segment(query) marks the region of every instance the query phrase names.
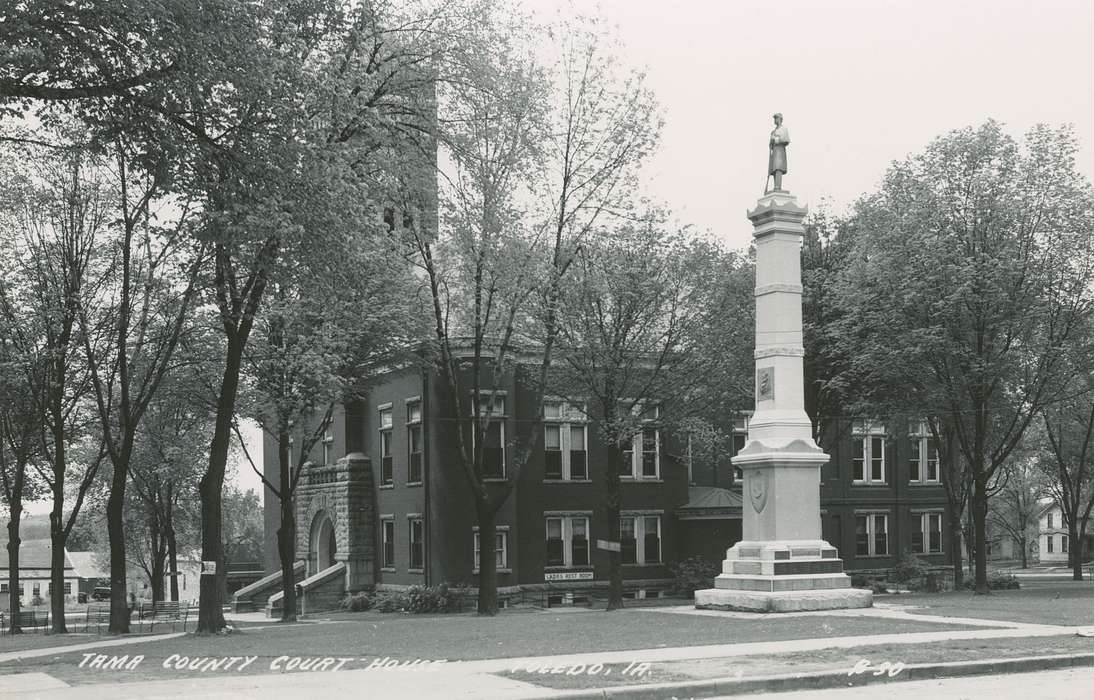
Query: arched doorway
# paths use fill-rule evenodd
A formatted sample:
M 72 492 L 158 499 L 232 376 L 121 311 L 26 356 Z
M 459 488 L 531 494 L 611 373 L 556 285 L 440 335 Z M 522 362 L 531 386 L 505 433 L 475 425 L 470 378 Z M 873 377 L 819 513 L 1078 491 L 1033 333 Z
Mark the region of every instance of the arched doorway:
M 312 525 L 309 541 L 309 574 L 313 574 L 326 569 L 335 564 L 336 544 L 336 538 L 332 520 L 326 512 L 321 512 L 316 515 Z

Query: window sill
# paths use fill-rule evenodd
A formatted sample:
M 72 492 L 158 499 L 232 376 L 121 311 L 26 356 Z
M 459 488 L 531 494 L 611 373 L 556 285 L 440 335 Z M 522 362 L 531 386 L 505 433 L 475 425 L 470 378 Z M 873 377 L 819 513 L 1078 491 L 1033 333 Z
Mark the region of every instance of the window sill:
M 423 481 L 414 481 L 412 482 L 406 482 L 405 485 L 407 487 L 419 487 L 423 486 Z
M 645 562 L 641 563 L 623 563 L 620 565 L 624 567 L 637 568 L 644 568 L 664 566 L 663 562 Z
M 590 479 L 576 479 L 554 478 L 545 478 L 542 483 L 549 484 L 563 484 L 570 483 L 589 484 L 594 482 Z
M 593 568 L 591 564 L 587 564 L 583 565 L 573 565 L 567 566 L 563 565 L 547 566 L 543 567 L 545 572 L 560 571 L 588 571 L 592 572 Z
M 624 483 L 663 483 L 663 479 L 660 477 L 643 477 L 621 476 L 620 481 Z
M 382 572 L 391 573 L 397 573 L 397 570 L 393 567 L 381 567 L 380 571 Z
M 394 483 L 383 483 L 378 486 L 379 489 L 385 490 L 394 489 L 395 487 Z
M 886 482 L 863 481 L 853 481 L 851 486 L 876 487 L 887 487 L 891 485 Z
M 854 559 L 879 559 L 888 558 L 893 555 L 887 554 L 872 554 L 868 555 L 864 554 L 856 554 Z
M 503 568 L 499 568 L 495 569 L 495 573 L 500 574 L 512 574 L 512 569 L 508 567 Z M 472 573 L 477 576 L 480 572 L 480 569 L 476 568 L 473 568 Z
M 940 486 L 942 482 L 938 481 L 909 481 L 909 486 Z
M 503 483 L 508 481 L 508 478 L 503 476 L 504 477 L 484 477 L 482 481 L 489 483 Z
M 424 574 L 424 568 L 409 568 L 408 567 L 407 572 L 411 574 Z

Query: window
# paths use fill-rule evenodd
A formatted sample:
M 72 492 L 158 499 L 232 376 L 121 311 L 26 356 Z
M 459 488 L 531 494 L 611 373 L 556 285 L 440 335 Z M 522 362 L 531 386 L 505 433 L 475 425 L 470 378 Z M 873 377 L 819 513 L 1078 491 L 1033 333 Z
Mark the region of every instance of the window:
M 885 556 L 889 553 L 888 540 L 887 515 L 878 513 L 856 514 L 856 556 Z
M 639 405 L 634 408 L 639 420 L 643 423 L 624 450 L 624 460 L 622 476 L 638 479 L 656 479 L 660 478 L 659 467 L 659 447 L 660 443 L 659 428 L 651 424 L 659 418 L 659 405 L 653 405 L 646 407 Z
M 395 524 L 393 519 L 386 519 L 381 521 L 382 529 L 382 568 L 394 568 L 395 564 Z
M 380 408 L 380 455 L 381 459 L 380 486 L 393 486 L 392 428 L 392 412 L 390 404 Z
M 626 515 L 620 518 L 620 536 L 622 563 L 627 564 L 657 564 L 661 562 L 661 529 L 660 516 L 654 515 Z
M 72 595 L 72 581 L 64 581 L 64 595 Z M 1065 550 L 1066 552 L 1066 547 Z
M 573 405 L 562 402 L 549 402 L 544 404 L 544 444 L 545 480 L 588 480 L 587 451 L 587 439 L 584 406 Z
M 1068 553 L 1068 549 L 1069 545 L 1068 540 L 1068 535 L 1061 535 L 1061 553 Z
M 910 481 L 914 483 L 939 483 L 939 464 L 937 444 L 934 438 L 930 436 L 926 425 L 921 424 L 914 433 L 909 435 L 909 467 Z
M 878 424 L 868 424 L 864 422 L 856 422 L 853 440 L 854 445 L 853 460 L 853 482 L 863 484 L 885 484 L 885 442 L 884 427 Z
M 0 593 L 8 593 L 9 591 L 9 583 L 7 582 L 0 582 Z
M 422 483 L 422 433 L 421 400 L 409 400 L 407 404 L 408 457 L 409 461 L 407 483 Z
M 424 537 L 424 531 L 423 520 L 420 518 L 412 518 L 409 522 L 409 555 L 410 553 L 409 566 L 410 569 L 422 569 L 424 565 L 424 551 L 423 547 Z
M 32 595 L 38 598 L 41 594 L 41 584 L 36 582 L 32 587 Z M 1051 553 L 1051 542 L 1050 544 L 1049 550 Z
M 499 526 L 495 532 L 495 544 L 494 548 L 495 556 L 495 566 L 496 570 L 500 571 L 504 569 L 508 569 L 507 554 L 508 526 Z M 473 533 L 474 548 L 473 572 L 477 573 L 479 569 L 480 543 L 478 528 L 476 526 Z
M 1054 515 L 1051 511 L 1047 515 L 1047 529 L 1054 529 Z
M 547 517 L 546 522 L 546 535 L 547 553 L 546 566 L 551 567 L 589 566 L 589 519 L 584 516 L 567 516 L 565 517 Z
M 332 464 L 333 444 L 333 436 L 330 430 L 328 429 L 324 431 L 324 435 L 322 441 L 322 465 L 328 465 Z
M 942 514 L 938 512 L 930 512 L 926 513 L 913 514 L 913 521 L 912 536 L 912 549 L 914 553 L 929 554 L 942 553 Z
M 1047 553 L 1054 553 L 1054 536 L 1050 534 L 1047 537 Z
M 489 479 L 505 479 L 505 397 L 504 393 L 484 391 L 480 393 L 479 400 L 474 403 L 479 416 L 486 419 L 485 433 L 483 449 L 483 477 Z M 477 436 L 473 433 L 472 438 L 472 446 Z

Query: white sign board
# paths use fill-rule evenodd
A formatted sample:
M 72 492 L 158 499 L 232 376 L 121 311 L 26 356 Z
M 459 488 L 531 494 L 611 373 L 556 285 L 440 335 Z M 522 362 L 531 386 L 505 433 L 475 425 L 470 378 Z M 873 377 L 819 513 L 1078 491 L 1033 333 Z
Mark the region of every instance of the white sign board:
M 598 539 L 597 542 L 597 548 L 599 549 L 618 552 L 621 552 L 621 545 L 619 542 L 615 542 Z
M 585 580 L 591 580 L 595 577 L 592 571 L 577 571 L 573 572 L 550 572 L 544 574 L 544 581 L 562 581 Z
M 202 561 L 201 575 L 216 575 L 216 561 Z

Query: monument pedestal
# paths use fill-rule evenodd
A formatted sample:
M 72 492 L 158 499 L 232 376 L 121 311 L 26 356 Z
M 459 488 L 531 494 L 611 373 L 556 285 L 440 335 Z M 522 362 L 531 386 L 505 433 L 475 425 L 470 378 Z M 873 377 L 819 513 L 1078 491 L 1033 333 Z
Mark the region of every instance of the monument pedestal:
M 729 549 L 714 588 L 695 591 L 696 608 L 773 612 L 871 607 L 871 591 L 853 589 L 835 547 L 821 539 L 819 492 L 821 467 L 830 459 L 812 439 L 812 424 L 804 410 L 800 251 L 806 209 L 799 206 L 789 192 L 777 191 L 765 195 L 748 215 L 753 222 L 756 247 L 756 410 L 749 424 L 749 443 L 732 460 L 743 472 L 743 540 Z

